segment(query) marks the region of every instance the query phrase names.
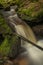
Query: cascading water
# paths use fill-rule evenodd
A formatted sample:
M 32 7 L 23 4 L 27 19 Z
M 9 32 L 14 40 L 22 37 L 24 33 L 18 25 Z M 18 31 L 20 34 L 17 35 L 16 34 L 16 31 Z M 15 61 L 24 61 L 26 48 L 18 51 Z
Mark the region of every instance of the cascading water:
M 35 36 L 31 28 L 30 29 L 30 25 L 29 27 L 24 21 L 20 21 L 22 20 L 18 18 L 17 14 L 13 14 L 12 16 L 12 14 L 8 16 L 7 19 L 11 21 L 7 22 L 10 23 L 12 26 L 13 24 L 14 29 L 15 27 L 16 33 L 20 35 L 33 42 L 37 44 L 38 45 L 43 47 L 43 40 L 39 41 L 37 41 Z M 22 41 L 21 46 L 25 48 L 26 50 L 26 54 L 27 52 L 28 57 L 30 57 L 30 59 L 31 59 L 33 64 L 31 65 L 43 65 L 43 51 L 42 51 L 39 49 L 30 44 L 23 40 Z M 8 15 L 9 13 L 8 11 L 6 14 Z M 5 14 L 5 12 L 3 13 Z
M 34 34 L 32 30 L 26 23 L 21 21 L 17 16 L 16 14 L 14 17 L 13 15 L 13 19 L 11 15 L 11 17 L 14 21 L 12 24 L 15 26 L 16 32 L 17 33 L 22 36 L 35 43 L 38 45 L 43 47 L 43 40 L 39 41 L 41 40 L 37 41 Z M 27 51 L 24 53 L 22 54 L 27 54 L 28 56 L 29 57 L 30 57 L 31 62 L 32 60 L 33 65 L 43 65 L 43 51 L 42 51 L 39 49 L 30 44 L 23 40 L 22 41 L 22 45 L 21 43 L 22 47 L 24 47 Z M 17 17 L 17 21 L 16 19 Z M 19 21 L 21 22 L 18 22 Z M 14 24 L 15 23 L 17 24 Z

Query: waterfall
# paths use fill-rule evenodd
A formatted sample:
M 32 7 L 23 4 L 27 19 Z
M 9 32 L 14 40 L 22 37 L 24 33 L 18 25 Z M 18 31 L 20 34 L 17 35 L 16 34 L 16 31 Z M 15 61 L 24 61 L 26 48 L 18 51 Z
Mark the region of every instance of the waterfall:
M 9 20 L 9 22 L 7 21 L 9 24 L 10 25 L 11 23 L 11 28 L 13 25 L 14 30 L 15 28 L 16 33 L 20 35 L 33 42 L 37 44 L 38 45 L 43 47 L 43 40 L 40 41 L 40 39 L 38 42 L 32 30 L 29 25 L 28 25 L 23 21 L 19 18 L 18 18 L 17 14 L 12 14 L 11 13 L 15 13 L 13 12 L 4 12 L 5 15 L 4 15 L 7 20 Z M 42 51 L 39 49 L 30 44 L 23 40 L 21 40 L 22 44 L 21 42 L 21 46 L 25 48 L 26 50 L 26 54 L 27 52 L 28 57 L 30 57 L 30 59 L 31 59 L 33 64 L 31 65 L 43 65 L 43 51 Z M 10 13 L 11 14 L 10 16 L 9 13 Z M 24 52 L 24 54 L 25 54 L 25 53 Z
M 8 17 L 11 18 L 9 19 L 13 21 L 12 23 L 14 26 L 17 34 L 21 35 L 22 36 L 31 41 L 35 43 L 37 42 L 36 38 L 30 26 L 28 25 L 23 21 L 15 14 L 16 15 Z M 12 19 L 13 19 L 14 20 L 12 20 Z
M 43 40 L 41 40 L 37 41 L 35 36 L 32 30 L 29 25 L 27 25 L 24 21 L 20 21 L 22 20 L 18 18 L 16 14 L 14 17 L 13 15 L 13 19 L 11 15 L 10 19 L 11 17 L 14 21 L 12 23 L 15 27 L 16 33 L 17 33 L 22 36 L 31 41 L 37 44 L 38 45 L 43 47 Z M 28 58 L 29 56 L 33 64 L 31 65 L 43 65 L 43 51 L 42 51 L 39 49 L 30 44 L 23 40 L 22 41 L 22 45 L 21 43 L 22 47 L 24 47 L 26 50 L 26 52 L 22 54 L 27 54 L 28 56 Z M 14 23 L 15 23 L 15 24 L 14 25 Z

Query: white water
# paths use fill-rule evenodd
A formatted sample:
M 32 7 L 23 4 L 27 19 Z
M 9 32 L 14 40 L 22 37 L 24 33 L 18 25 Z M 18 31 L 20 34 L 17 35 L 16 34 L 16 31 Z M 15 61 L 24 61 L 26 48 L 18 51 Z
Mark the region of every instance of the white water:
M 34 65 L 43 65 L 43 51 L 42 51 L 39 49 L 31 45 L 25 41 L 22 40 L 22 47 L 24 47 L 27 51 L 26 52 L 29 58 L 29 55 L 31 60 L 32 60 L 33 64 Z M 15 25 L 16 32 L 20 35 L 35 43 L 38 45 L 43 47 L 43 40 L 41 40 L 37 41 L 35 36 L 31 28 L 30 29 L 30 25 L 29 27 L 26 23 L 21 22 L 24 24 L 21 24 Z M 15 18 L 14 17 L 14 19 L 15 19 Z M 14 25 L 14 24 L 13 23 L 13 25 Z
M 19 19 L 17 15 L 14 15 L 9 17 L 11 21 L 14 21 L 10 23 L 13 24 L 15 28 L 16 32 L 16 33 L 20 35 L 33 42 L 36 43 L 36 41 L 37 41 L 35 36 L 32 30 L 29 25 L 28 25 L 23 21 L 20 20 L 22 19 Z
M 43 65 L 43 51 L 42 51 L 39 49 L 31 45 L 25 41 L 22 40 L 22 47 L 24 47 L 27 51 L 26 52 L 28 55 L 28 57 L 29 55 L 33 63 L 33 65 Z M 34 42 L 38 45 L 42 47 L 43 47 L 43 40 L 40 40 L 36 42 L 36 38 L 35 38 L 34 34 L 31 29 L 27 24 L 27 26 L 25 25 L 18 25 L 16 28 L 17 33 L 32 41 L 33 42 Z

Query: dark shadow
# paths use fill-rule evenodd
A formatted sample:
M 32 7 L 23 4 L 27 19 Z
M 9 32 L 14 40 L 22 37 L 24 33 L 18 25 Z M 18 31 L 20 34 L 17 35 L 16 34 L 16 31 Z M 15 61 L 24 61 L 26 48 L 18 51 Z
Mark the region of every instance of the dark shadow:
M 3 42 L 4 38 L 3 34 L 0 34 L 0 46 L 2 42 Z

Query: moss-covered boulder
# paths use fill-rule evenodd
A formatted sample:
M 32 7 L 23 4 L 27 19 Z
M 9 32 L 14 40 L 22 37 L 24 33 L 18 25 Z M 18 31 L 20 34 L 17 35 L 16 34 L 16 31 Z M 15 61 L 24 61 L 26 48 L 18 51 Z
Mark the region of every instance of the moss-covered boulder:
M 14 46 L 13 48 L 16 48 L 17 45 L 18 37 L 14 35 L 13 36 L 10 36 L 9 35 L 5 37 L 5 38 L 0 46 L 0 53 L 2 56 L 8 56 L 8 55 L 10 56 L 12 54 L 15 55 L 15 53 L 17 53 L 16 49 L 15 50 L 12 50 L 12 46 Z M 14 52 L 14 54 L 12 52 Z M 16 43 L 16 46 L 15 46 Z M 15 51 L 16 51 L 16 52 Z M 10 55 L 9 54 L 10 54 Z
M 17 13 L 20 15 L 18 16 L 22 18 L 21 19 L 28 21 L 31 21 L 38 22 L 43 20 L 43 2 L 38 0 L 36 1 L 37 0 L 31 1 L 27 0 L 29 1 L 26 0 L 26 3 L 25 0 L 22 4 L 22 6 L 19 7 Z M 20 5 L 21 5 L 21 4 L 20 4 Z
M 11 2 L 11 0 L 0 0 L 0 4 L 5 8 L 9 6 Z

